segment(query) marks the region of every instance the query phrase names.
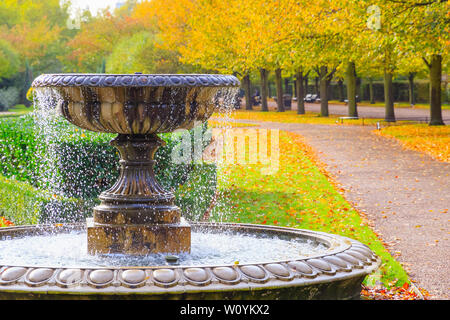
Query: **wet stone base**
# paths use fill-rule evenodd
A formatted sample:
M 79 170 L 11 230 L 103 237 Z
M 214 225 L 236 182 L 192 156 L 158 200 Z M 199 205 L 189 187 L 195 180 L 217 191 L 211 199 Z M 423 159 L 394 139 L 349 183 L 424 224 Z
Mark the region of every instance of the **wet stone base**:
M 118 253 L 134 255 L 143 255 L 157 253 L 173 253 L 190 252 L 191 244 L 191 228 L 188 224 L 184 222 L 177 224 L 159 224 L 137 225 L 95 225 L 92 220 L 88 219 L 87 223 L 88 251 L 91 254 L 101 254 Z

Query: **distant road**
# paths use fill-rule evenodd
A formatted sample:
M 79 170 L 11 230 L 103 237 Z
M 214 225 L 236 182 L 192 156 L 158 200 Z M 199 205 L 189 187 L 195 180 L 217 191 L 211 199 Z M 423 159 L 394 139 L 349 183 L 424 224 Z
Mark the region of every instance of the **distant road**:
M 430 113 L 429 109 L 415 108 L 403 108 L 395 108 L 395 116 L 398 118 L 421 118 L 425 119 L 430 117 Z M 366 118 L 379 118 L 383 119 L 385 115 L 385 111 L 383 107 L 376 107 L 364 105 L 358 105 L 358 116 Z M 329 113 L 335 115 L 341 115 L 345 116 L 348 115 L 348 107 L 345 105 L 329 104 Z M 320 103 L 306 103 L 305 106 L 306 111 L 313 112 L 320 112 Z M 450 110 L 442 110 L 444 121 L 446 118 L 449 125 L 450 123 Z M 276 103 L 272 101 L 269 101 L 269 109 L 276 109 Z M 292 109 L 297 111 L 297 103 L 293 101 Z

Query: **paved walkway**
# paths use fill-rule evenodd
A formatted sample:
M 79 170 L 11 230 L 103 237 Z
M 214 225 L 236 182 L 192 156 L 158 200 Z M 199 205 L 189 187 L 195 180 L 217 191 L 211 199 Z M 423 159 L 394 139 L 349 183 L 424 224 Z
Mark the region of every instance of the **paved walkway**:
M 388 248 L 393 256 L 404 265 L 417 286 L 424 288 L 435 298 L 450 299 L 450 227 L 449 213 L 450 201 L 450 164 L 436 161 L 430 157 L 414 151 L 404 150 L 396 141 L 382 137 L 372 133 L 373 127 L 274 123 L 268 122 L 255 122 L 266 128 L 276 128 L 293 132 L 304 136 L 309 144 L 316 149 L 322 161 L 327 164 L 329 171 L 346 191 L 345 196 L 357 208 L 365 213 L 375 229 L 389 246 Z M 240 120 L 247 123 L 256 121 Z
M 425 119 L 430 117 L 430 113 L 429 109 L 417 108 L 403 108 L 395 108 L 395 115 L 398 119 L 411 118 L 415 119 L 418 118 Z M 384 119 L 385 115 L 385 111 L 384 107 L 364 106 L 360 105 L 358 108 L 358 116 L 366 118 L 373 118 Z M 333 115 L 341 115 L 345 116 L 348 115 L 348 107 L 345 105 L 329 104 L 329 113 Z M 320 103 L 305 103 L 305 111 L 320 113 Z M 442 117 L 450 123 L 450 109 L 442 110 Z M 276 107 L 276 103 L 272 101 L 269 101 L 269 108 L 274 111 Z M 292 110 L 297 110 L 297 103 L 293 102 Z M 244 110 L 246 105 L 243 105 Z

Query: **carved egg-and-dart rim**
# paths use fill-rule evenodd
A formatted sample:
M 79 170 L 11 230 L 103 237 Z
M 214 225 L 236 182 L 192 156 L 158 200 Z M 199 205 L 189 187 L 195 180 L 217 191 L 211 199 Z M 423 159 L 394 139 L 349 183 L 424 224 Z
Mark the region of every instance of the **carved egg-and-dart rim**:
M 240 82 L 236 77 L 231 75 L 209 74 L 44 74 L 37 77 L 32 83 L 32 87 L 36 88 L 45 87 L 225 87 L 240 87 Z

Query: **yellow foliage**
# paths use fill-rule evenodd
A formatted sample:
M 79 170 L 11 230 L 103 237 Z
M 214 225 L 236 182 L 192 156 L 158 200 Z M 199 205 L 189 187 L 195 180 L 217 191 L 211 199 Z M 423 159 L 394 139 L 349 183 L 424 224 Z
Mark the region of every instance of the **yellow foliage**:
M 450 162 L 450 126 L 407 125 L 403 126 L 393 126 L 384 128 L 380 131 L 375 131 L 384 136 L 391 137 L 397 139 L 405 148 L 425 153 L 440 161 Z

